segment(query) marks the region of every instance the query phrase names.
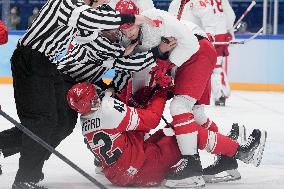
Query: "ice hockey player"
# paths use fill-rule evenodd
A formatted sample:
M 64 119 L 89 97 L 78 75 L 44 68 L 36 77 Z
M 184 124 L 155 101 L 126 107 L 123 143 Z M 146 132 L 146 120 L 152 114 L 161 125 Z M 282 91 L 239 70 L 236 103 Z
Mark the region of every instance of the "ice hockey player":
M 193 22 L 199 26 L 204 29 L 209 36 L 213 36 L 210 41 L 221 42 L 226 42 L 232 40 L 233 29 L 233 25 L 235 18 L 235 14 L 228 1 L 229 0 L 219 1 L 215 1 L 193 0 L 189 1 L 185 0 L 173 0 L 170 5 L 168 11 L 179 19 L 186 20 Z M 212 93 L 215 104 L 216 105 L 224 106 L 225 104 L 226 98 L 228 98 L 230 94 L 230 88 L 227 76 L 227 66 L 226 61 L 229 54 L 228 49 L 228 45 L 215 45 L 217 53 L 217 63 L 213 71 L 211 83 Z
M 6 44 L 8 41 L 8 30 L 7 28 L 1 20 L 0 21 L 0 45 Z
M 160 185 L 163 179 L 172 171 L 171 167 L 179 160 L 181 155 L 176 141 L 175 136 L 165 136 L 161 130 L 150 137 L 148 140 L 144 141 L 144 134 L 158 125 L 161 118 L 166 101 L 166 93 L 165 89 L 156 91 L 148 103 L 142 108 L 131 107 L 120 101 L 112 97 L 110 92 L 106 92 L 102 100 L 96 92 L 96 87 L 88 82 L 75 84 L 68 92 L 67 97 L 70 107 L 81 114 L 80 121 L 81 119 L 82 132 L 92 151 L 101 163 L 105 175 L 113 184 L 123 186 L 155 186 Z M 224 155 L 236 158 L 249 163 L 261 142 L 261 131 L 255 129 L 246 144 L 241 145 L 227 137 L 220 134 L 216 133 L 210 135 L 206 129 L 199 125 L 198 130 L 198 148 L 208 150 L 214 148 L 210 153 L 220 153 Z M 211 141 L 213 136 L 218 143 L 207 143 L 207 141 Z M 185 183 L 182 187 L 193 187 Z M 184 166 L 191 162 L 186 161 Z M 186 147 L 190 147 L 189 143 Z M 191 172 L 189 169 L 185 171 Z
M 14 94 L 17 111 L 21 123 L 52 146 L 55 147 L 72 132 L 77 120 L 77 113 L 69 109 L 66 100 L 66 94 L 68 90 L 72 85 L 72 82 L 64 80 L 52 61 L 56 59 L 60 53 L 64 51 L 73 34 L 78 30 L 97 32 L 104 29 L 114 29 L 125 23 L 147 23 L 154 25 L 152 21 L 144 16 L 136 15 L 124 15 L 106 11 L 102 11 L 96 10 L 97 7 L 108 2 L 108 0 L 82 0 L 78 1 L 70 0 L 48 0 L 37 17 L 27 31 L 19 41 L 11 59 L 11 66 L 13 78 Z M 22 137 L 21 156 L 19 160 L 19 168 L 12 188 L 40 188 L 37 184 L 42 177 L 42 169 L 44 162 L 49 158 L 50 153 L 24 134 Z
M 216 63 L 216 52 L 214 48 L 205 36 L 193 34 L 189 27 L 164 11 L 151 9 L 140 13 L 159 23 L 160 27 L 151 28 L 142 24 L 140 27 L 131 25 L 127 28 L 122 29 L 123 34 L 132 41 L 139 40 L 141 44 L 137 49 L 141 51 L 145 51 L 161 41 L 161 38 L 171 36 L 177 38 L 177 45 L 169 55 L 169 61 L 177 66 L 175 73 L 174 97 L 170 105 L 170 111 L 173 118 L 172 125 L 174 129 L 178 145 L 182 155 L 181 161 L 175 166 L 176 172 L 170 174 L 167 178 L 166 186 L 172 187 L 196 184 L 197 186 L 205 184 L 202 175 L 202 169 L 197 149 L 198 139 L 197 132 L 200 125 L 208 128 L 210 136 L 214 136 L 214 130 L 217 130 L 217 126 L 210 121 L 204 114 L 203 105 L 210 103 L 210 80 L 212 71 Z M 135 6 L 127 6 L 126 0 L 122 7 L 115 7 L 122 13 Z M 213 140 L 209 141 L 211 147 L 207 150 L 211 152 L 215 150 L 214 145 L 216 141 L 214 137 L 208 137 Z
M 228 45 L 215 45 L 217 53 L 217 62 L 211 78 L 211 85 L 213 98 L 215 102 L 215 105 L 220 106 L 225 106 L 226 100 L 230 95 L 231 91 L 227 74 L 228 64 L 228 58 L 229 54 Z M 217 19 L 217 24 L 215 38 L 215 42 L 227 42 L 232 40 L 234 36 L 233 25 L 236 17 L 234 12 L 228 0 L 216 1 L 211 1 L 213 5 L 214 10 L 214 14 Z

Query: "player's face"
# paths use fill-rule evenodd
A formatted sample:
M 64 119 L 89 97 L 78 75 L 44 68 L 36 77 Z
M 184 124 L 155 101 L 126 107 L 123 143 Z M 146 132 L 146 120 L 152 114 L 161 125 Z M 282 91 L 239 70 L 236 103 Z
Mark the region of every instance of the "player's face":
M 121 29 L 123 34 L 128 38 L 131 40 L 136 40 L 138 38 L 139 34 L 140 27 L 136 25 L 131 26 L 130 28 L 126 29 Z
M 92 108 L 92 110 L 97 110 L 101 105 L 101 101 L 99 97 L 97 98 L 93 98 L 95 99 L 91 100 Z

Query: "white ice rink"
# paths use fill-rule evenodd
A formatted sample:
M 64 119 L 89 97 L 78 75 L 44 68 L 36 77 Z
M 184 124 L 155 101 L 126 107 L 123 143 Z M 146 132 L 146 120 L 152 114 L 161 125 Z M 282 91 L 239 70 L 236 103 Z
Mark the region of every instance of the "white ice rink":
M 226 189 L 230 188 L 241 189 L 284 189 L 284 97 L 284 93 L 264 92 L 253 92 L 233 91 L 231 98 L 228 101 L 226 107 L 218 107 L 210 106 L 206 109 L 208 116 L 218 124 L 221 132 L 225 134 L 230 130 L 232 123 L 236 122 L 245 125 L 249 133 L 255 128 L 265 129 L 269 132 L 261 166 L 257 168 L 252 165 L 245 164 L 239 161 L 239 170 L 242 176 L 241 180 L 233 182 L 214 184 L 207 184 L 205 188 L 214 189 Z M 41 184 L 45 185 L 50 189 L 85 189 L 98 188 L 59 159 L 53 155 L 45 164 L 44 168 L 45 178 Z M 72 134 L 61 143 L 57 150 L 62 153 L 71 160 L 88 173 L 98 179 L 111 188 L 121 188 L 112 186 L 101 176 L 96 175 L 94 172 L 93 160 L 91 152 L 89 152 L 84 144 L 79 123 Z M 18 161 L 19 155 L 4 159 L 1 156 L 0 162 L 3 166 L 3 174 L 0 178 L 0 189 L 6 189 L 11 188 L 18 166 Z M 2 106 L 2 110 L 18 120 L 15 108 L 12 85 L 0 85 L 0 103 Z M 212 163 L 214 157 L 205 152 L 201 152 L 202 163 L 204 167 Z M 12 124 L 0 116 L 0 131 L 14 126 Z M 166 110 L 164 114 L 170 121 L 169 111 Z

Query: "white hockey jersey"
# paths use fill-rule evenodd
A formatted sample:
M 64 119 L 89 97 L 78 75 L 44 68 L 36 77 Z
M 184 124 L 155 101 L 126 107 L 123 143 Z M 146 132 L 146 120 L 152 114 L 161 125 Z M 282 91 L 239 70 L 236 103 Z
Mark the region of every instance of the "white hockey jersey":
M 180 3 L 185 1 L 181 0 L 173 0 L 170 4 L 168 11 L 170 13 L 176 17 L 181 20 L 185 20 L 190 21 L 196 24 L 202 28 L 206 33 L 210 33 L 211 35 L 215 35 L 216 33 L 216 24 L 217 20 L 214 16 L 213 8 L 209 2 L 209 0 L 206 0 L 206 2 L 202 0 L 184 0 L 187 2 L 186 3 L 183 8 L 183 4 Z
M 155 8 L 152 0 L 132 0 L 137 6 L 139 8 L 140 12 L 142 12 L 149 9 Z M 110 2 L 108 3 L 114 10 L 115 6 L 119 0 L 110 0 Z
M 180 66 L 189 59 L 191 58 L 191 56 L 197 52 L 199 48 L 199 44 L 197 39 L 194 35 L 193 28 L 198 29 L 194 26 L 190 27 L 190 23 L 184 24 L 186 23 L 181 22 L 171 15 L 168 12 L 156 9 L 152 9 L 142 12 L 141 14 L 146 16 L 152 19 L 157 21 L 160 25 L 157 27 L 153 27 L 144 23 L 141 27 L 141 35 L 140 40 L 142 43 L 137 50 L 141 52 L 146 51 L 154 47 L 159 45 L 161 41 L 161 37 L 175 37 L 177 40 L 177 46 L 170 52 L 169 59 L 171 62 L 178 66 Z
M 181 19 L 191 21 L 198 25 L 202 28 L 208 33 L 215 35 L 220 34 L 224 34 L 231 30 L 235 19 L 235 14 L 228 1 L 229 0 L 189 0 L 191 1 L 186 0 L 187 2 L 184 7 L 181 15 Z M 168 11 L 173 15 L 178 16 L 182 0 L 173 0 L 171 3 Z

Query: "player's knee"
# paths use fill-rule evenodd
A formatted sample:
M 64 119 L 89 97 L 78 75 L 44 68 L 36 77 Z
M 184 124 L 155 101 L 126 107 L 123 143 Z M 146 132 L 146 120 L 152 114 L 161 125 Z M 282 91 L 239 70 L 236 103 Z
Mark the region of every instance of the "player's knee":
M 204 109 L 204 105 L 195 105 L 193 108 L 194 120 L 195 120 L 197 124 L 202 125 L 206 123 L 208 118 L 205 113 Z
M 189 96 L 185 95 L 176 95 L 171 102 L 170 107 L 170 112 L 172 116 L 173 116 L 185 113 L 192 113 L 192 111 L 193 107 L 197 100 Z

